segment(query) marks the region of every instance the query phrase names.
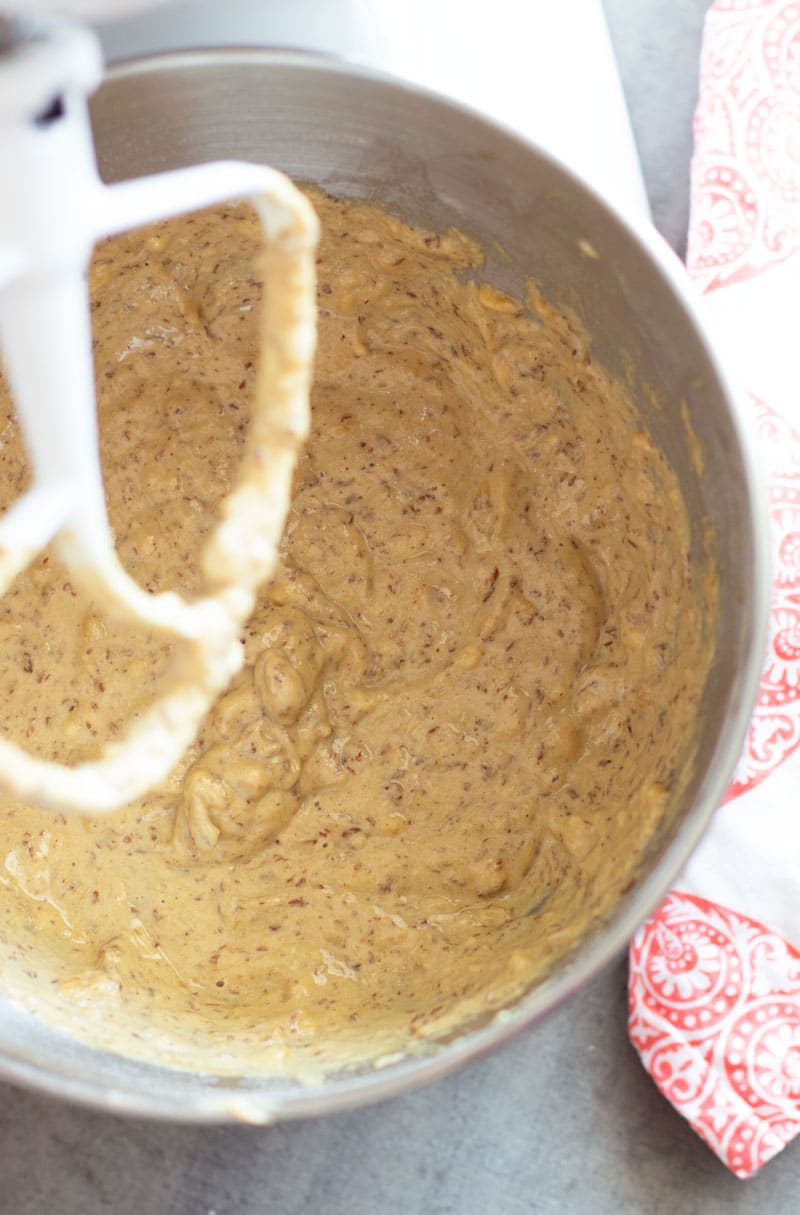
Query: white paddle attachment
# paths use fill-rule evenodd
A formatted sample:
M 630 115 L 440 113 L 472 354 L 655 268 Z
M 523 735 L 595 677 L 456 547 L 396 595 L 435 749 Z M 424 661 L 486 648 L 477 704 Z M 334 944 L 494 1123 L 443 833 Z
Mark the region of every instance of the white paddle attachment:
M 315 253 L 319 226 L 310 203 L 283 175 L 267 167 L 222 161 L 105 187 L 97 174 L 86 101 L 102 76 L 98 44 L 90 32 L 68 25 L 21 29 L 5 23 L 6 46 L 0 49 L 0 162 L 4 169 L 0 198 L 0 350 L 33 469 L 33 487 L 0 518 L 0 595 L 49 542 L 81 588 L 110 613 L 173 636 L 180 642 L 161 696 L 95 760 L 70 767 L 38 758 L 0 737 L 0 787 L 20 799 L 88 813 L 112 810 L 133 799 L 164 778 L 194 738 L 205 712 L 242 664 L 241 628 L 252 610 L 257 587 L 272 573 L 289 505 L 292 473 L 309 425 L 309 397 L 315 341 Z M 203 567 L 212 592 L 191 603 L 173 593 L 150 595 L 129 577 L 117 558 L 107 518 L 98 447 L 87 270 L 92 248 L 99 238 L 155 220 L 233 198 L 249 200 L 258 211 L 265 237 L 261 354 L 247 446 L 237 483 L 223 505 L 221 522 L 203 552 Z

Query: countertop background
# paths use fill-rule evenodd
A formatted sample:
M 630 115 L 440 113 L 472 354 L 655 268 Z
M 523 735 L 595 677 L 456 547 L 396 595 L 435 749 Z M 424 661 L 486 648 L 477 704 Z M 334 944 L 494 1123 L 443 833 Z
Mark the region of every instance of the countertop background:
M 23 1215 L 213 1215 L 396 1215 L 746 1215 L 800 1210 L 800 1143 L 790 1147 L 750 1182 L 734 1180 L 661 1096 L 642 1068 L 626 1037 L 626 965 L 620 960 L 547 1020 L 496 1054 L 433 1086 L 383 1105 L 318 1121 L 266 1129 L 181 1127 L 125 1120 L 72 1107 L 0 1084 L 0 1211 Z M 656 225 L 679 252 L 683 252 L 688 204 L 688 173 L 701 27 L 708 0 L 604 0 Z

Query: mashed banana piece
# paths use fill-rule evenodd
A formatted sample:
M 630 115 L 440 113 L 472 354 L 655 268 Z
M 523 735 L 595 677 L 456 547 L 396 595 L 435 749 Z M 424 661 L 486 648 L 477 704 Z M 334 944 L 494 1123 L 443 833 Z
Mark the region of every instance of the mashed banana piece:
M 76 822 L 9 801 L 0 806 L 0 920 L 4 989 L 72 1032 L 125 1052 L 225 1072 L 253 1069 L 309 1077 L 347 1062 L 386 1054 L 490 1015 L 548 969 L 618 898 L 668 809 L 670 791 L 682 778 L 699 695 L 712 657 L 710 586 L 691 569 L 687 515 L 673 473 L 640 425 L 626 390 L 592 362 L 587 339 L 574 322 L 533 297 L 531 310 L 469 277 L 479 253 L 467 239 L 415 231 L 373 207 L 321 198 L 320 325 L 311 439 L 297 472 L 281 567 L 244 632 L 245 670 L 209 715 L 196 744 L 162 787 L 112 818 Z M 113 239 L 98 249 L 92 273 L 100 422 L 110 511 L 123 561 L 151 589 L 201 590 L 197 555 L 236 467 L 247 423 L 260 287 L 251 267 L 259 232 L 249 210 L 227 207 Z M 62 569 L 46 556 L 0 604 L 0 725 L 38 752 L 73 761 L 90 755 L 149 699 L 169 653 L 163 643 L 112 624 L 75 593 Z M 0 438 L 2 493 L 10 501 L 26 478 L 17 427 L 5 409 Z

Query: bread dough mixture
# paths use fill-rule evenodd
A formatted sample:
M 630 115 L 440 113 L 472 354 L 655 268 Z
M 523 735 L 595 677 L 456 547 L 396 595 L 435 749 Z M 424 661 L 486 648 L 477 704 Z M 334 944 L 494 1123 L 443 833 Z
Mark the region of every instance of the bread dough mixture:
M 312 437 L 299 466 L 280 568 L 242 637 L 247 666 L 207 719 L 196 743 L 165 785 L 107 819 L 70 818 L 6 800 L 0 807 L 0 947 L 3 989 L 84 1039 L 157 1060 L 227 1072 L 252 1069 L 303 1076 L 410 1047 L 496 1013 L 596 923 L 630 883 L 687 767 L 696 706 L 712 657 L 713 612 L 708 582 L 691 568 L 687 517 L 675 476 L 642 427 L 626 390 L 594 363 L 581 327 L 532 294 L 528 307 L 477 281 L 478 251 L 465 237 L 415 231 L 376 208 L 318 197 L 323 234 L 319 263 L 319 335 Z M 112 525 L 125 566 L 149 589 L 201 590 L 197 556 L 240 457 L 257 354 L 254 316 L 261 288 L 252 268 L 260 231 L 249 209 L 228 206 L 104 242 L 95 255 L 91 281 L 103 459 Z M 87 758 L 149 701 L 170 654 L 165 642 L 114 624 L 78 595 L 53 557 L 44 556 L 0 603 L 0 728 L 36 752 L 70 762 Z M 0 449 L 3 505 L 18 495 L 27 477 L 20 437 L 4 396 Z

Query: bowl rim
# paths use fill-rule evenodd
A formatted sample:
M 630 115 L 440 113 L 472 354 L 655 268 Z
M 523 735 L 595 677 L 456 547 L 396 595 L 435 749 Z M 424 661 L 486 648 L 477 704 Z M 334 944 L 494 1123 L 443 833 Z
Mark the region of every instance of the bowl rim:
M 673 883 L 701 839 L 728 786 L 744 740 L 761 677 L 769 623 L 769 538 L 765 497 L 744 418 L 728 376 L 710 340 L 698 296 L 680 260 L 650 223 L 610 200 L 550 150 L 470 106 L 401 78 L 313 51 L 276 49 L 258 46 L 207 47 L 159 52 L 116 61 L 106 69 L 104 84 L 159 72 L 249 64 L 324 72 L 373 83 L 453 110 L 516 142 L 522 150 L 548 162 L 596 206 L 621 225 L 689 319 L 726 404 L 743 469 L 742 489 L 748 498 L 753 556 L 752 626 L 747 658 L 738 680 L 738 704 L 730 711 L 717 747 L 713 766 L 709 765 L 679 830 L 650 870 L 609 914 L 607 920 L 550 975 L 490 1022 L 436 1048 L 435 1053 L 407 1056 L 384 1069 L 334 1078 L 318 1085 L 270 1091 L 268 1078 L 230 1082 L 214 1074 L 156 1066 L 123 1056 L 119 1059 L 145 1071 L 149 1078 L 146 1091 L 126 1088 L 124 1084 L 102 1085 L 82 1075 L 63 1074 L 0 1046 L 0 1076 L 9 1081 L 90 1107 L 123 1114 L 190 1123 L 246 1122 L 260 1124 L 319 1115 L 384 1100 L 440 1078 L 497 1048 L 552 1012 L 625 952 L 633 936 Z M 189 1100 L 178 1079 L 199 1081 Z M 110 1061 L 119 1057 L 104 1050 Z

